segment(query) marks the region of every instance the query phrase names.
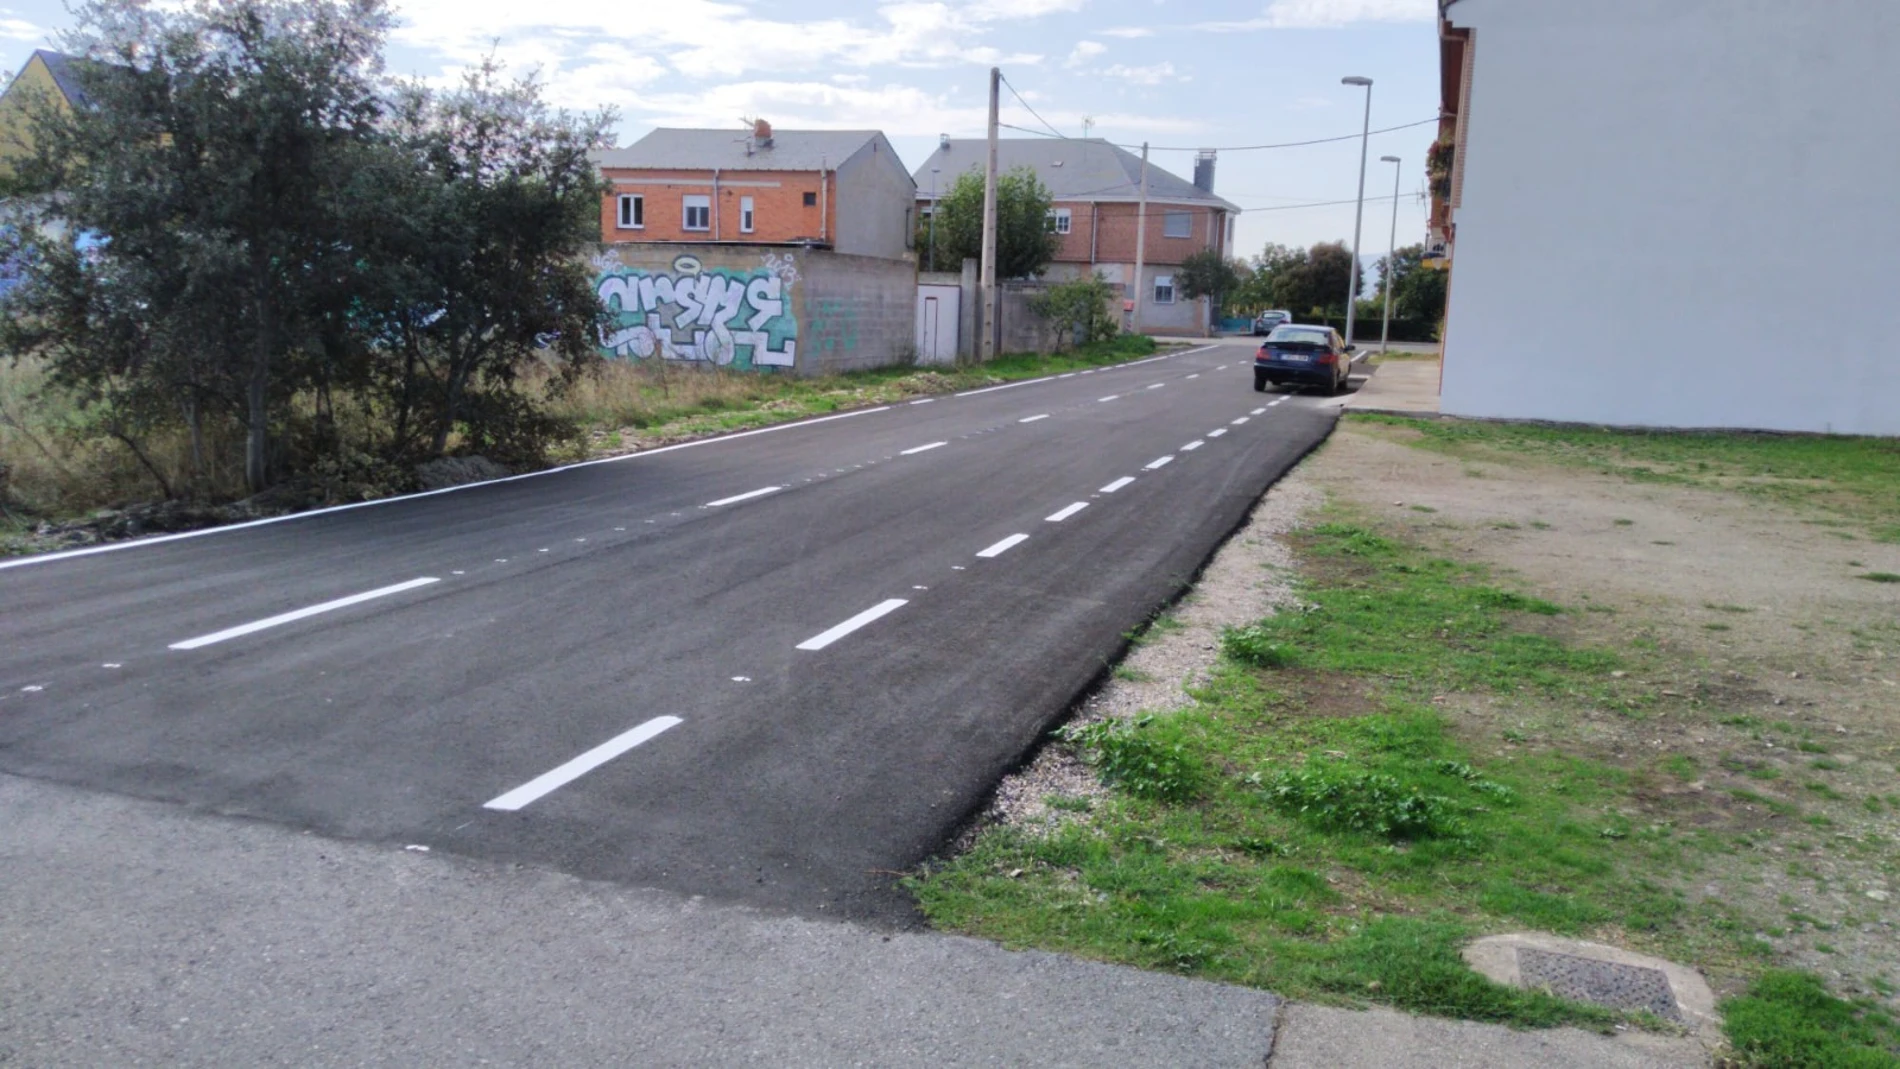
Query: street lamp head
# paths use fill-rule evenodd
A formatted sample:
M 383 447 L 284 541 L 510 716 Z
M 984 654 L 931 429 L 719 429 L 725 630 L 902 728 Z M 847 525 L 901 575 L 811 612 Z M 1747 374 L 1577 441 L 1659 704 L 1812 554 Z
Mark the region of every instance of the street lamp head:
M 1370 87 L 1373 83 L 1372 79 L 1361 76 L 1349 76 L 1342 79 L 1342 84 L 1354 86 Z
M 1381 156 L 1381 162 L 1387 162 L 1397 164 L 1402 162 L 1400 157 L 1391 155 Z

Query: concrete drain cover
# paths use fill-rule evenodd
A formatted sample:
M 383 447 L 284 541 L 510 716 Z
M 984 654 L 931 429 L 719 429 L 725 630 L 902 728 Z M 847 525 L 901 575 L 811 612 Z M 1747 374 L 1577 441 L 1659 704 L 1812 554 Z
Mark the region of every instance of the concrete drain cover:
M 1622 1010 L 1651 1012 L 1662 1018 L 1679 1022 L 1683 1019 L 1667 976 L 1660 969 L 1646 968 L 1520 946 L 1516 949 L 1520 976 L 1524 986 L 1548 991 L 1556 996 Z

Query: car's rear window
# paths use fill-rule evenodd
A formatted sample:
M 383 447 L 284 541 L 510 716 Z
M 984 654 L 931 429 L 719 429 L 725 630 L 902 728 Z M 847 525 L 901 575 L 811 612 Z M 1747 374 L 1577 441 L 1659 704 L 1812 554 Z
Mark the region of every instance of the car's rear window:
M 1293 328 L 1281 327 L 1274 330 L 1267 338 L 1267 344 L 1285 344 L 1308 345 L 1324 347 L 1331 343 L 1326 331 L 1308 328 Z

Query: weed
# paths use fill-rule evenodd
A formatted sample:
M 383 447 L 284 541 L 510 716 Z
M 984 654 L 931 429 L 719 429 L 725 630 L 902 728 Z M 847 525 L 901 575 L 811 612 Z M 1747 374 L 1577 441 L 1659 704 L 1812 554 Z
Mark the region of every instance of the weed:
M 1731 604 L 1721 604 L 1705 602 L 1704 608 L 1718 612 L 1734 614 L 1745 614 L 1755 612 L 1753 608 Z
M 1282 668 L 1294 664 L 1296 653 L 1291 643 L 1280 641 L 1272 631 L 1260 624 L 1247 627 L 1224 629 L 1221 640 L 1223 653 L 1234 660 L 1259 668 Z
M 1272 805 L 1325 829 L 1381 836 L 1393 840 L 1466 838 L 1470 832 L 1449 798 L 1425 792 L 1419 785 L 1403 783 L 1391 776 L 1324 765 L 1311 766 L 1282 773 L 1262 785 Z
M 1044 804 L 1051 809 L 1068 812 L 1086 813 L 1092 811 L 1093 803 L 1090 798 L 1083 796 L 1057 795 L 1048 795 L 1043 798 Z
M 1633 526 L 1635 521 L 1624 518 L 1618 518 L 1614 520 L 1614 526 L 1625 527 Z
M 1547 531 L 1552 529 L 1552 525 L 1546 522 L 1540 521 L 1532 521 L 1530 525 L 1532 528 L 1541 531 Z
M 1088 753 L 1104 780 L 1140 797 L 1158 801 L 1185 802 L 1198 796 L 1208 773 L 1205 762 L 1184 743 L 1181 719 L 1144 716 L 1131 721 L 1103 721 L 1064 732 L 1065 739 Z
M 1857 578 L 1878 583 L 1900 583 L 1900 573 L 1882 572 L 1871 572 L 1862 574 Z
M 1432 507 L 1421 505 L 1411 505 L 1411 510 L 1416 512 L 1430 514 L 1440 511 Z

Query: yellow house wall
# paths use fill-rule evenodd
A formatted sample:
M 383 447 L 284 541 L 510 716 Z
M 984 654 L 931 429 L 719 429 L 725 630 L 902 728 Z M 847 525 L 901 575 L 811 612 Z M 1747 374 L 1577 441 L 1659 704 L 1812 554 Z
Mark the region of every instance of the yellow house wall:
M 51 100 L 60 108 L 70 107 L 42 58 L 35 53 L 0 97 L 0 173 L 9 170 L 11 161 L 31 152 L 31 128 L 30 117 L 33 105 L 39 100 Z

